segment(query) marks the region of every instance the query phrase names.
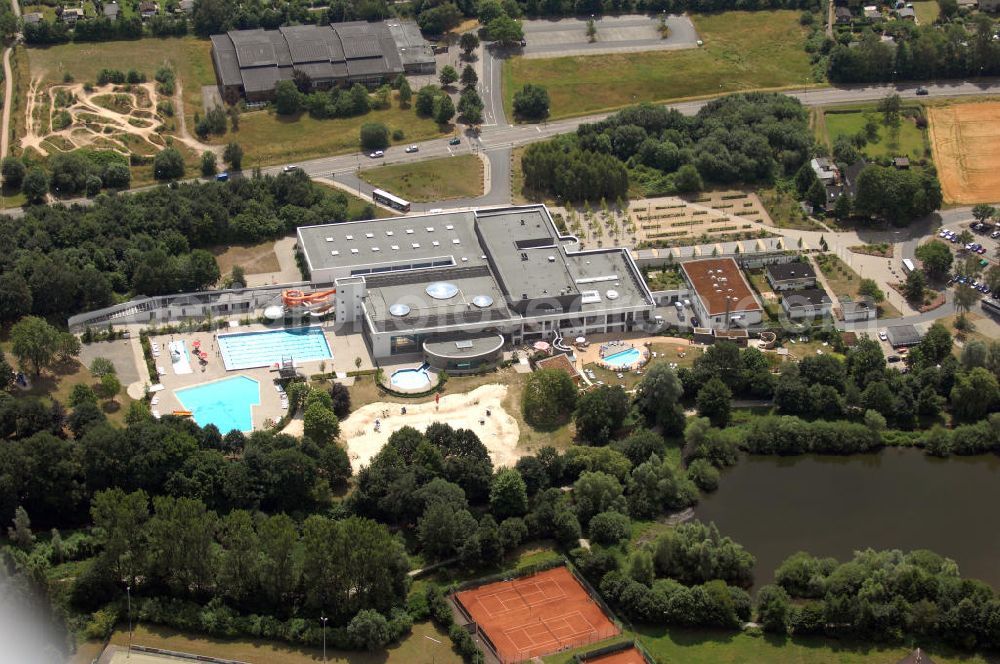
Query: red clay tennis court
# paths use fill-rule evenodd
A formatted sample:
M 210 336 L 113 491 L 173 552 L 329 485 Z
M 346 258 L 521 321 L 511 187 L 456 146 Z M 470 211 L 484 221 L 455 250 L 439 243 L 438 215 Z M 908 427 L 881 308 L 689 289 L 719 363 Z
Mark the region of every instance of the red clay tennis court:
M 501 662 L 508 664 L 609 638 L 619 633 L 618 629 L 609 619 L 567 568 L 559 567 L 530 576 L 492 583 L 457 593 L 456 598 L 493 645 Z
M 635 647 L 628 648 L 628 649 L 597 657 L 584 659 L 585 664 L 647 664 L 647 660 L 643 656 Z

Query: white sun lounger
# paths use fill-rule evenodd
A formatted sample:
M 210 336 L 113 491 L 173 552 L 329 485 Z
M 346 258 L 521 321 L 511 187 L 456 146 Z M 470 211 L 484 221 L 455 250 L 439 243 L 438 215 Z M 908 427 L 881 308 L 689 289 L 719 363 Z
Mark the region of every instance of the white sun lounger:
M 163 367 L 159 366 L 156 367 L 156 368 L 159 375 L 166 375 L 166 371 Z
M 159 396 L 154 396 L 151 400 L 151 405 L 155 406 L 159 404 Z
M 161 418 L 161 416 L 160 412 L 156 409 L 152 409 L 152 414 L 156 420 Z

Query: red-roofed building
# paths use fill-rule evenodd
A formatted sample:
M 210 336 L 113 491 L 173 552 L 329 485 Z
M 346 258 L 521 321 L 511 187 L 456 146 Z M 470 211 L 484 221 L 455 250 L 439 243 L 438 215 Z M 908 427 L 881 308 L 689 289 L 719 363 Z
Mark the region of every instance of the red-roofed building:
M 712 258 L 682 262 L 681 267 L 685 278 L 695 295 L 691 302 L 698 321 L 695 327 L 722 329 L 755 325 L 762 322 L 763 309 L 736 262 L 733 258 Z

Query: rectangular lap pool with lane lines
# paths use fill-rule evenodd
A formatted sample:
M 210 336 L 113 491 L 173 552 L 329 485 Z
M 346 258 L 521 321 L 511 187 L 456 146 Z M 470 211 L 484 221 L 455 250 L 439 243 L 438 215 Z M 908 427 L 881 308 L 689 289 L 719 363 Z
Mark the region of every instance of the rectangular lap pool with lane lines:
M 290 356 L 296 363 L 329 359 L 333 357 L 329 345 L 321 328 L 313 325 L 313 327 L 293 328 L 269 331 L 222 334 L 217 337 L 222 358 L 227 370 L 235 370 L 271 366 Z
M 235 376 L 183 389 L 176 390 L 175 394 L 184 408 L 192 412 L 192 417 L 199 426 L 214 424 L 223 435 L 234 429 L 247 433 L 253 429 L 252 418 L 252 406 L 260 404 L 260 389 L 258 381 L 245 376 Z

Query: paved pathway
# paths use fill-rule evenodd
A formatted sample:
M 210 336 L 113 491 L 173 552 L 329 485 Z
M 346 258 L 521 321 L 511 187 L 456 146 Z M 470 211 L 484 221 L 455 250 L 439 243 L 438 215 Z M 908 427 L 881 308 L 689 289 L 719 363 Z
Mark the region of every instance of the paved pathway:
M 0 127 L 1 134 L 0 139 L 0 160 L 8 156 L 9 146 L 11 109 L 14 101 L 13 88 L 13 73 L 10 61 L 11 55 L 14 47 L 20 39 L 20 34 L 17 34 L 13 45 L 6 48 L 3 54 L 3 66 L 5 87 L 2 120 Z M 19 20 L 21 16 L 21 9 L 18 0 L 11 0 L 12 11 Z

